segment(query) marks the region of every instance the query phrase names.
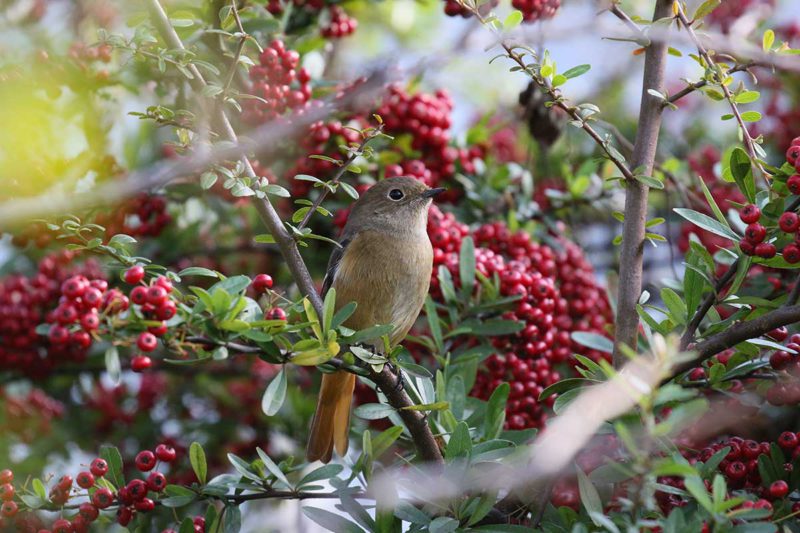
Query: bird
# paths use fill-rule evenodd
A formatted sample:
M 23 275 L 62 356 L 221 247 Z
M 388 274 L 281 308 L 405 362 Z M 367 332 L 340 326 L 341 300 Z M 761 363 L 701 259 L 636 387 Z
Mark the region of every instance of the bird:
M 428 209 L 434 197 L 446 189 L 429 187 L 417 179 L 405 175 L 381 180 L 368 189 L 353 205 L 339 240 L 339 246 L 331 253 L 322 289 L 323 297 L 332 287 L 336 292 L 336 310 L 353 301 L 357 307 L 344 323 L 347 328 L 361 330 L 377 325 L 392 324 L 393 328 L 388 336 L 392 347 L 402 341 L 416 320 L 427 296 L 433 267 L 433 250 L 427 232 Z M 334 448 L 343 457 L 348 449 L 351 406 L 356 377 L 350 372 L 339 370 L 323 375 L 315 414 L 313 418 L 306 453 L 307 459 L 312 462 L 318 460 L 327 463 L 331 460 Z M 383 341 L 379 338 L 365 341 L 376 353 L 384 351 Z

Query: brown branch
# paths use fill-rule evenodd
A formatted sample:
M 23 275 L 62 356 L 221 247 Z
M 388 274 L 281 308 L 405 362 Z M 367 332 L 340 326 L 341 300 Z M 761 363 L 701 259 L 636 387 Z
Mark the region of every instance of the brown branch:
M 661 104 L 666 107 L 670 104 L 673 104 L 682 98 L 703 87 L 708 84 L 708 80 L 700 80 L 700 81 L 690 84 L 686 87 L 673 95 Z M 745 71 L 755 66 L 759 66 L 759 63 L 755 62 L 747 62 L 749 63 L 737 64 L 726 72 L 729 74 Z
M 672 374 L 663 381 L 668 381 L 693 368 L 713 356 L 744 341 L 764 335 L 776 328 L 800 321 L 800 305 L 792 305 L 779 308 L 751 320 L 741 322 L 730 327 L 726 330 L 710 337 L 690 348 L 696 352 L 696 356 L 691 360 L 682 362 L 674 368 Z
M 626 195 L 620 259 L 619 284 L 614 349 L 614 365 L 619 366 L 622 362 L 621 346 L 626 345 L 636 350 L 639 322 L 636 306 L 640 297 L 642 284 L 643 249 L 649 189 L 644 183 L 630 178 L 626 183 Z M 652 43 L 646 48 L 639 119 L 633 155 L 633 168 L 646 176 L 652 173 L 660 129 L 662 108 L 659 99 L 647 92 L 652 89 L 660 92 L 664 84 L 664 76 L 667 54 L 667 42 L 661 41 Z M 656 0 L 653 21 L 669 16 L 672 8 L 672 0 Z
M 420 457 L 424 460 L 443 464 L 443 458 L 424 414 L 415 410 L 403 409 L 415 405 L 410 397 L 398 384 L 398 379 L 386 365 L 381 373 L 371 372 L 369 378 L 387 393 L 387 401 L 398 411 L 406 424 L 414 442 Z M 255 200 L 256 208 L 262 221 L 275 240 L 300 291 L 309 299 L 319 316 L 323 314 L 322 301 L 312 278 L 300 254 L 296 241 L 288 231 L 269 200 Z M 149 0 L 148 5 L 154 25 L 164 41 L 173 48 L 183 49 L 183 43 L 172 26 L 166 13 L 158 0 Z M 238 138 L 222 107 L 218 106 L 215 110 L 214 122 L 223 137 L 237 144 Z M 201 92 L 206 82 L 196 67 L 189 65 L 194 77 L 189 83 Z M 244 154 L 241 158 L 247 176 L 256 177 L 248 158 Z

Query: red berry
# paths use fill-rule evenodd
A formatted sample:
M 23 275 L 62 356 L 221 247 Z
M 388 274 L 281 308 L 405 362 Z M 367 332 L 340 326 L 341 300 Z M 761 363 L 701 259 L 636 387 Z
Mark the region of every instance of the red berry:
M 90 499 L 93 505 L 100 509 L 104 509 L 108 507 L 113 503 L 114 497 L 110 490 L 104 487 L 102 487 L 97 489 Z
M 0 508 L 0 514 L 7 518 L 12 518 L 17 514 L 18 508 L 16 503 L 12 501 L 5 501 Z
M 158 276 L 154 283 L 159 286 L 165 289 L 166 293 L 171 293 L 173 290 L 173 285 L 171 281 L 165 276 Z
M 698 367 L 693 369 L 692 369 L 688 376 L 690 380 L 695 381 L 702 380 L 706 378 L 706 372 L 704 368 Z
M 758 223 L 754 223 L 749 225 L 748 225 L 745 231 L 745 238 L 752 243 L 755 244 L 761 243 L 766 237 L 766 228 L 762 225 Z
M 61 292 L 70 298 L 77 298 L 81 297 L 89 286 L 87 281 L 81 276 L 72 276 L 63 282 L 61 286 Z
M 167 299 L 168 295 L 167 291 L 162 286 L 158 285 L 153 285 L 146 289 L 146 301 L 151 304 L 155 306 L 159 306 Z
M 787 187 L 792 194 L 800 194 L 800 174 L 795 174 L 788 178 L 786 183 Z
M 148 288 L 144 286 L 138 285 L 131 290 L 130 295 L 130 299 L 134 304 L 141 305 L 145 304 L 147 302 L 147 298 Z
M 788 336 L 788 330 L 785 325 L 772 330 L 768 334 L 771 338 L 779 342 L 784 341 Z
M 103 477 L 108 471 L 108 464 L 105 459 L 99 458 L 95 458 L 90 465 L 90 470 L 93 475 L 97 477 Z
M 135 372 L 142 372 L 152 367 L 152 361 L 149 356 L 143 355 L 138 355 L 133 357 L 131 361 L 131 369 Z
M 775 256 L 777 252 L 777 250 L 774 244 L 762 242 L 757 244 L 755 248 L 755 254 L 760 257 L 767 259 L 771 258 Z
M 145 271 L 143 267 L 139 265 L 131 267 L 125 272 L 124 277 L 125 282 L 129 284 L 134 285 L 140 283 L 144 279 L 145 275 Z
M 13 472 L 9 469 L 3 469 L 0 473 L 0 484 L 9 483 L 13 482 L 14 476 Z
M 256 292 L 260 294 L 265 292 L 273 286 L 273 281 L 272 277 L 266 274 L 258 274 L 254 279 L 252 284 Z
M 166 462 L 168 463 L 174 461 L 177 455 L 175 450 L 172 446 L 165 444 L 160 444 L 156 447 L 155 454 L 159 461 Z
M 79 515 L 83 517 L 86 521 L 91 522 L 97 519 L 99 512 L 98 508 L 90 503 L 86 502 L 79 506 Z
M 138 479 L 134 479 L 129 482 L 125 487 L 133 500 L 134 501 L 138 501 L 144 498 L 147 494 L 147 486 L 144 480 Z
M 746 476 L 747 470 L 745 464 L 740 461 L 733 461 L 726 467 L 725 472 L 728 477 L 734 480 L 742 479 Z
M 787 149 L 786 154 L 786 159 L 789 164 L 793 166 L 795 165 L 797 161 L 800 156 L 800 146 L 796 145 L 792 145 Z
M 158 326 L 152 326 L 148 328 L 148 331 L 157 337 L 161 337 L 166 333 L 168 329 L 166 323 L 162 321 L 162 323 Z
M 175 302 L 171 300 L 166 300 L 157 307 L 155 312 L 156 318 L 163 321 L 171 319 L 175 315 L 177 311 L 177 306 Z
M 93 474 L 87 471 L 82 471 L 84 472 L 80 472 L 76 478 L 76 482 L 79 487 L 86 489 L 90 488 L 95 485 L 95 480 Z
M 50 329 L 48 333 L 48 338 L 51 344 L 56 345 L 61 345 L 66 344 L 70 337 L 69 330 L 62 326 L 58 325 L 53 325 Z
M 154 350 L 157 346 L 158 341 L 156 337 L 152 333 L 146 332 L 142 332 L 137 339 L 136 343 L 138 348 L 144 352 L 150 352 Z
M 286 313 L 282 308 L 278 307 L 274 307 L 269 310 L 266 315 L 266 319 L 271 320 L 279 320 L 286 321 Z
M 155 504 L 153 500 L 145 497 L 135 503 L 135 507 L 137 511 L 143 512 L 147 512 L 151 511 L 155 508 Z
M 156 462 L 156 458 L 154 452 L 147 450 L 145 450 L 138 453 L 135 458 L 135 462 L 136 468 L 142 472 L 147 472 L 151 470 L 155 467 Z
M 147 479 L 147 485 L 149 490 L 155 492 L 161 492 L 165 487 L 167 483 L 165 476 L 160 472 L 151 472 Z
M 760 209 L 754 204 L 748 204 L 741 209 L 739 213 L 740 218 L 745 224 L 749 224 L 757 222 L 759 220 L 761 213 Z
M 746 255 L 751 256 L 755 254 L 755 245 L 747 240 L 740 240 L 739 244 L 741 251 Z
M 52 525 L 52 529 L 53 533 L 74 533 L 72 525 L 69 520 L 61 518 L 54 521 Z
M 782 254 L 784 259 L 789 263 L 794 264 L 800 262 L 800 246 L 793 244 L 787 244 L 783 249 Z
M 133 512 L 130 508 L 126 507 L 120 507 L 117 512 L 117 522 L 124 527 L 128 525 L 133 518 Z
M 98 330 L 100 324 L 100 320 L 99 316 L 97 312 L 92 311 L 85 314 L 81 317 L 80 322 L 81 326 L 86 332 Z
M 15 494 L 15 490 L 13 486 L 9 482 L 4 484 L 0 485 L 0 500 L 8 501 L 12 500 Z
M 799 441 L 798 436 L 793 432 L 789 431 L 785 431 L 779 435 L 777 442 L 780 447 L 786 450 L 792 450 L 797 448 Z
M 769 494 L 772 499 L 781 499 L 788 495 L 789 491 L 789 486 L 787 482 L 783 480 L 775 480 L 769 487 Z
M 72 486 L 73 480 L 71 476 L 67 475 L 63 475 L 57 482 L 56 487 L 61 490 L 65 491 L 70 489 Z
M 796 231 L 800 228 L 800 218 L 796 213 L 792 212 L 785 212 L 780 216 L 779 221 L 779 226 L 781 230 L 788 233 L 792 233 Z

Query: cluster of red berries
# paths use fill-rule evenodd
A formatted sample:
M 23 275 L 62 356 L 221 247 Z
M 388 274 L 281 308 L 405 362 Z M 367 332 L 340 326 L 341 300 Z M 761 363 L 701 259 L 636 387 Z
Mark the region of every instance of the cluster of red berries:
M 167 211 L 167 201 L 165 196 L 144 193 L 107 213 L 99 213 L 95 218 L 96 223 L 105 227 L 107 235 L 123 234 L 146 237 L 157 237 L 172 221 L 172 217 Z
M 720 160 L 720 153 L 714 146 L 707 146 L 687 156 L 689 168 L 704 181 L 715 201 L 725 210 L 727 205 L 732 202 L 741 204 L 747 201 L 734 183 L 729 183 L 724 181 L 717 176 L 716 168 Z M 681 225 L 681 234 L 678 240 L 678 248 L 685 253 L 689 248 L 689 238 L 691 234 L 695 234 L 706 249 L 712 254 L 720 249 L 731 247 L 730 241 L 718 235 L 699 228 L 687 221 Z M 692 209 L 713 217 L 712 209 L 705 200 L 703 193 L 699 188 L 693 187 L 690 199 Z
M 47 395 L 42 389 L 33 388 L 25 394 L 17 395 L 11 394 L 5 390 L 0 390 L 0 398 L 4 405 L 4 426 L 6 431 L 15 434 L 23 442 L 30 443 L 51 433 L 51 423 L 54 418 L 60 418 L 64 412 L 64 407 L 62 403 Z
M 135 459 L 135 466 L 142 473 L 149 473 L 145 479 L 133 479 L 114 493 L 105 483 L 97 482 L 107 475 L 110 467 L 104 458 L 95 458 L 86 470 L 80 471 L 74 479 L 68 475 L 61 476 L 51 487 L 48 496 L 51 503 L 62 507 L 75 497 L 85 500 L 78 505 L 76 514 L 70 518 L 59 518 L 50 525 L 49 529 L 45 529 L 40 517 L 32 512 L 20 512 L 19 496 L 13 484 L 14 473 L 7 469 L 0 472 L 0 500 L 4 501 L 0 509 L 0 528 L 14 526 L 14 531 L 33 531 L 53 533 L 86 533 L 102 511 L 116 504 L 116 521 L 123 526 L 127 526 L 138 512 L 151 512 L 155 507 L 155 501 L 150 497 L 160 494 L 168 484 L 164 474 L 156 470 L 159 463 L 172 463 L 176 458 L 176 449 L 166 444 L 159 444 L 154 451 L 146 450 L 139 452 Z
M 388 94 L 374 112 L 383 118 L 387 133 L 391 135 L 407 134 L 411 136 L 411 148 L 421 154 L 419 158 L 430 172 L 426 185 L 437 187 L 453 176 L 458 164 L 468 174 L 475 172 L 474 160 L 479 151 L 473 152 L 464 148 L 460 149 L 449 145 L 449 132 L 453 102 L 445 90 L 439 90 L 432 94 L 423 93 L 409 94 L 400 86 L 394 85 L 389 88 Z
M 11 369 L 39 376 L 45 374 L 57 363 L 70 361 L 79 362 L 84 360 L 88 349 L 92 342 L 91 332 L 99 312 L 114 312 L 113 307 L 107 297 L 107 284 L 97 263 L 90 260 L 81 265 L 73 266 L 74 252 L 63 251 L 44 257 L 39 263 L 37 273 L 30 276 L 14 274 L 0 280 L 0 369 Z M 51 324 L 48 342 L 37 333 L 37 326 L 44 322 Z
M 264 100 L 248 99 L 243 104 L 243 119 L 250 124 L 260 124 L 271 120 L 282 115 L 288 110 L 301 109 L 306 106 L 311 96 L 310 73 L 304 68 L 299 68 L 300 56 L 297 51 L 286 48 L 283 41 L 275 39 L 267 46 L 259 56 L 259 64 L 250 69 L 249 75 L 253 84 L 251 92 Z
M 340 6 L 333 6 L 329 9 L 330 21 L 321 30 L 322 37 L 331 38 L 342 38 L 351 35 L 357 29 L 358 23 L 356 19 L 349 16 Z
M 148 327 L 146 331 L 141 332 L 136 341 L 136 346 L 141 352 L 131 359 L 131 369 L 136 372 L 141 372 L 150 368 L 154 364 L 147 354 L 155 350 L 158 344 L 158 338 L 166 334 L 168 329 L 166 324 L 177 312 L 177 302 L 170 297 L 174 286 L 166 276 L 158 276 L 151 280 L 149 284 L 144 284 L 145 272 L 143 266 L 137 265 L 128 269 L 124 275 L 125 282 L 134 286 L 130 293 L 130 302 L 137 306 L 145 319 L 159 321 L 160 325 Z
M 555 15 L 560 6 L 560 0 L 512 0 L 512 6 L 522 12 L 523 16 L 523 21 L 528 22 L 534 22 L 538 20 L 543 20 L 551 18 Z
M 731 448 L 716 470 L 724 476 L 729 490 L 745 490 L 761 499 L 754 501 L 744 502 L 743 507 L 751 507 L 772 509 L 772 502 L 786 498 L 796 487 L 790 487 L 789 482 L 793 468 L 792 461 L 800 455 L 800 433 L 786 431 L 781 433 L 775 442 L 748 440 L 738 437 L 731 437 L 703 448 L 699 451 L 686 451 L 682 454 L 693 464 L 699 461 L 706 463 L 717 453 L 725 448 Z M 782 451 L 787 462 L 783 466 L 784 478 L 773 481 L 769 486 L 765 487 L 758 467 L 759 457 L 764 456 L 772 460 L 772 444 L 776 444 Z M 687 501 L 680 496 L 672 493 L 658 492 L 656 496 L 660 506 L 666 512 L 673 508 L 685 505 Z M 684 490 L 683 479 L 675 477 L 658 478 L 661 483 Z M 800 511 L 800 504 L 794 503 L 791 512 Z
M 106 63 L 111 62 L 113 47 L 108 44 L 101 44 L 97 46 L 89 46 L 82 42 L 75 42 L 70 45 L 68 52 L 68 56 L 75 61 L 80 63 L 88 61 L 100 61 Z
M 605 293 L 595 282 L 592 269 L 577 246 L 563 238 L 559 238 L 560 251 L 532 241 L 530 235 L 524 231 L 512 232 L 501 222 L 480 226 L 473 233 L 476 245 L 476 270 L 490 279 L 496 274 L 500 281 L 501 296 L 520 296 L 513 309 L 504 314 L 502 318 L 524 323 L 524 327 L 519 333 L 491 337 L 497 352 L 486 360 L 484 370 L 479 373 L 472 394 L 486 400 L 501 382 L 510 382 L 511 390 L 507 407 L 507 427 L 514 429 L 542 426 L 547 416 L 547 407 L 551 406 L 556 396 L 551 396 L 541 403 L 538 398 L 544 388 L 560 380 L 562 375 L 556 368 L 563 363 L 573 363 L 571 356 L 576 352 L 597 361 L 607 355 L 578 344 L 571 339 L 571 332 L 587 331 L 607 336 L 605 328 L 611 321 L 611 309 Z M 458 256 L 462 240 L 470 232 L 466 226 L 458 222 L 452 214 L 444 214 L 434 206 L 430 210 L 428 231 L 434 250 L 434 275 L 431 286 L 433 298 L 442 298 L 437 273 L 439 265 L 444 265 L 450 272 L 455 284 L 459 284 Z

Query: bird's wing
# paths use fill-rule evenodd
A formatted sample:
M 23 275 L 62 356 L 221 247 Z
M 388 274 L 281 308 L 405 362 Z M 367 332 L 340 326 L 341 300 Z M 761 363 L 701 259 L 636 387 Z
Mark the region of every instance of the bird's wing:
M 347 246 L 352 240 L 350 237 L 345 237 L 339 242 L 339 246 L 334 249 L 330 256 L 325 276 L 323 280 L 322 295 L 324 297 L 332 285 L 340 262 Z

